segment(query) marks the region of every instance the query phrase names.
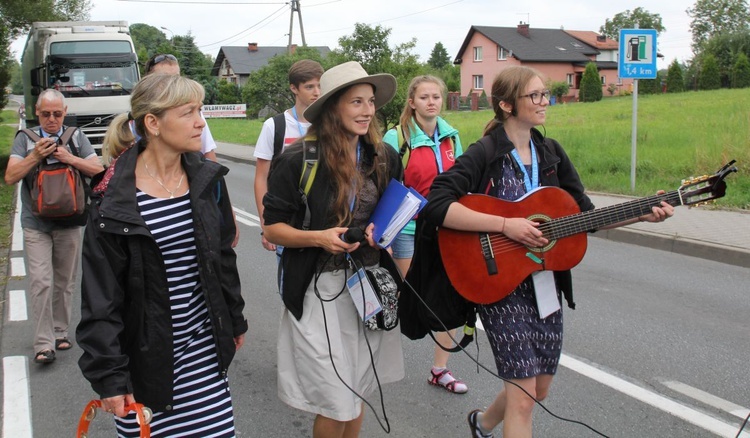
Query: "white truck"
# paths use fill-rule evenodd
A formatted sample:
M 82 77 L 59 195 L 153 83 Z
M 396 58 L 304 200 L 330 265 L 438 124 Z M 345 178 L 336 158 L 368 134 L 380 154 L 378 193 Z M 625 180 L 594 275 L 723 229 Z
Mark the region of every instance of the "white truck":
M 65 97 L 68 109 L 64 124 L 77 127 L 85 133 L 95 148 L 100 149 L 107 127 L 114 116 L 129 111 L 131 91 L 140 78 L 137 57 L 126 21 L 92 21 L 88 22 L 33 22 L 22 57 L 22 69 L 27 127 L 33 127 L 39 124 L 34 108 L 40 92 L 48 88 L 58 89 Z

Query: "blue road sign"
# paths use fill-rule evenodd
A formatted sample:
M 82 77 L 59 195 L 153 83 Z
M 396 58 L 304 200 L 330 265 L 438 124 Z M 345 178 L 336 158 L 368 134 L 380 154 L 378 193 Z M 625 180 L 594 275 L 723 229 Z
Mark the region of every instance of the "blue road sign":
M 618 74 L 620 78 L 643 79 L 652 79 L 657 77 L 657 32 L 653 29 L 621 29 L 619 35 L 619 51 Z

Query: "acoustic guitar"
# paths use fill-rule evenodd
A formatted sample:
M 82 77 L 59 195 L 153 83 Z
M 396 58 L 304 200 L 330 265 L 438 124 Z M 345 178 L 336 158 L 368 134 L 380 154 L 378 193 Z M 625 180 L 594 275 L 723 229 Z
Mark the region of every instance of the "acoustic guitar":
M 725 177 L 730 173 L 737 171 L 734 159 L 714 174 L 685 180 L 677 190 L 581 213 L 576 201 L 565 190 L 555 187 L 541 187 L 512 202 L 485 195 L 471 194 L 461 197 L 458 202 L 471 210 L 506 217 L 523 217 L 540 224 L 538 228 L 549 242 L 544 248 L 529 248 L 499 233 L 462 231 L 440 227 L 438 234 L 440 253 L 448 276 L 453 286 L 463 297 L 472 302 L 482 304 L 494 303 L 507 296 L 528 276 L 534 272 L 543 270 L 564 271 L 575 267 L 584 257 L 587 247 L 587 232 L 650 213 L 652 208 L 664 201 L 673 206 L 702 204 L 724 196 L 726 189 Z

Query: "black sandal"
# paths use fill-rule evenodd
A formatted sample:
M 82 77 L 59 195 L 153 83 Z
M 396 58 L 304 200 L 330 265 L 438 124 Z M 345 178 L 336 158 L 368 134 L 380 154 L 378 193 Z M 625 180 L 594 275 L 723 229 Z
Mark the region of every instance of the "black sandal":
M 35 354 L 34 361 L 35 363 L 44 364 L 52 363 L 55 359 L 55 352 L 51 350 L 43 350 Z
M 57 338 L 55 341 L 55 349 L 58 350 L 67 350 L 72 348 L 72 344 L 69 339 L 66 337 L 64 338 Z M 65 344 L 67 345 L 62 345 Z

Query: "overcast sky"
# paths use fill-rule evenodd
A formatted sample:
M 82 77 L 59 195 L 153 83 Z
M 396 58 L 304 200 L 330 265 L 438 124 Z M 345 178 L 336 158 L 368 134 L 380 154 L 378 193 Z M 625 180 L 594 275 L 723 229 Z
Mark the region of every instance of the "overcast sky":
M 689 24 L 691 19 L 684 11 L 695 3 L 689 0 L 661 0 L 648 6 L 642 2 L 623 0 L 528 0 L 524 2 L 501 0 L 438 0 L 430 2 L 418 0 L 300 0 L 306 45 L 337 47 L 339 37 L 352 34 L 356 22 L 372 25 L 381 25 L 392 30 L 389 42 L 391 46 L 417 38 L 416 53 L 426 62 L 436 42 L 442 42 L 453 60 L 471 25 L 514 27 L 521 21 L 528 22 L 531 28 L 557 28 L 596 31 L 615 14 L 641 6 L 650 12 L 660 14 L 666 31 L 658 39 L 659 50 L 664 56 L 657 66 L 665 69 L 675 58 L 682 61 L 692 58 Z M 164 29 L 165 36 L 192 34 L 199 49 L 215 57 L 221 46 L 243 46 L 253 41 L 262 46 L 286 46 L 288 39 L 291 12 L 289 3 L 273 0 L 92 0 L 91 20 L 126 20 L 129 24 L 143 23 Z M 298 16 L 294 13 L 293 43 L 302 44 Z M 25 42 L 23 38 L 11 46 L 19 59 Z

